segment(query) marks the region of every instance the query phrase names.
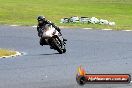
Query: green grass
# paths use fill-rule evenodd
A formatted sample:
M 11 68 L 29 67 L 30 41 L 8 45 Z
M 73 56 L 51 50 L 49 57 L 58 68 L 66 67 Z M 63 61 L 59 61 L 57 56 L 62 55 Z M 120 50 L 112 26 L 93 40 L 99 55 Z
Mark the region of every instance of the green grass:
M 5 49 L 0 49 L 0 57 L 5 56 L 15 55 L 16 53 L 17 52 Z
M 82 27 L 105 28 L 122 29 L 132 29 L 132 0 L 0 0 L 0 24 L 10 24 L 29 25 L 35 25 L 37 24 L 36 17 L 39 15 L 43 15 L 47 17 L 50 20 L 56 23 L 57 25 L 62 26 Z M 98 25 L 84 24 L 78 23 L 80 24 L 60 24 L 60 19 L 64 17 L 69 17 L 71 16 L 82 16 L 95 17 L 105 19 L 110 21 L 114 21 L 116 22 L 116 26 L 113 27 L 105 25 Z

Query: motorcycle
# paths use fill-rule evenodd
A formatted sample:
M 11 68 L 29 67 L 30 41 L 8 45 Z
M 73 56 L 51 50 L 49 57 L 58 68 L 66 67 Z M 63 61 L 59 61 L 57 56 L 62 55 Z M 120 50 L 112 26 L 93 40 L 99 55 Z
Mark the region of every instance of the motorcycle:
M 64 40 L 63 39 L 62 35 L 50 24 L 46 24 L 42 33 L 41 39 L 40 40 L 40 44 L 43 45 L 49 45 L 51 48 L 52 49 L 56 50 L 61 54 L 66 52 L 66 47 L 65 46 L 66 44 Z M 45 41 L 46 44 L 44 44 Z

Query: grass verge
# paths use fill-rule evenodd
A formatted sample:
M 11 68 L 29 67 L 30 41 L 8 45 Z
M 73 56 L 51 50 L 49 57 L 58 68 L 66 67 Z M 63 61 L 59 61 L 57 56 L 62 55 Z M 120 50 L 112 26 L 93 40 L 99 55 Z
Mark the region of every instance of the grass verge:
M 103 28 L 110 28 L 118 30 L 125 29 L 132 29 L 132 6 L 132 0 L 36 0 L 0 0 L 0 24 L 9 24 L 28 25 L 35 25 L 37 24 L 36 17 L 39 15 L 44 15 L 50 20 L 56 23 L 57 25 L 62 26 L 82 27 Z M 105 19 L 109 21 L 114 21 L 116 22 L 116 26 L 99 25 L 89 24 L 60 24 L 60 19 L 64 17 L 69 17 L 72 16 L 81 16 L 96 17 L 100 19 Z
M 5 56 L 15 55 L 16 53 L 17 52 L 5 49 L 0 49 L 0 57 Z

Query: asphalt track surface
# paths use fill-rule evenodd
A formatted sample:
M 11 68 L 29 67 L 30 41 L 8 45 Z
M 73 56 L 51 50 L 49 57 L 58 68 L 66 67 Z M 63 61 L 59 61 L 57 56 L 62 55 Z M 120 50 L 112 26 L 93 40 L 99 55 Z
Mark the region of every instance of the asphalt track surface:
M 0 88 L 132 88 L 132 84 L 87 84 L 83 86 L 79 86 L 76 82 L 75 77 L 77 72 L 77 68 L 81 65 L 85 68 L 88 73 L 108 73 L 122 74 L 127 73 L 131 75 L 132 75 L 132 32 L 116 31 L 91 30 L 71 29 L 62 29 L 62 34 L 63 32 L 64 37 L 68 39 L 66 49 L 67 47 L 67 52 L 64 54 L 58 54 L 57 51 L 56 51 L 49 49 L 49 46 L 40 46 L 38 42 L 39 42 L 39 38 L 37 36 L 36 28 L 30 27 L 18 27 L 4 26 L 0 26 L 0 47 L 2 48 L 6 48 L 19 51 L 25 53 L 25 55 L 12 58 L 8 58 L 0 59 Z

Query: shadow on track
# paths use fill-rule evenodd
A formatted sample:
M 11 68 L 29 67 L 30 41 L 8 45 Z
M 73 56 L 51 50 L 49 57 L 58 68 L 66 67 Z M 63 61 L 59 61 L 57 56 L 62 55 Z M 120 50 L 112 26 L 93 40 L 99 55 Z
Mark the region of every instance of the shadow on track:
M 48 56 L 49 54 L 49 56 L 53 55 L 57 55 L 58 54 L 59 56 L 59 53 L 48 53 L 44 54 L 33 54 L 23 55 L 26 56 Z
M 42 55 L 55 55 L 60 53 L 52 53 L 50 54 L 39 54 Z

